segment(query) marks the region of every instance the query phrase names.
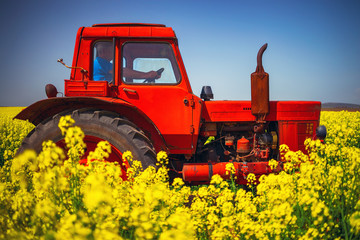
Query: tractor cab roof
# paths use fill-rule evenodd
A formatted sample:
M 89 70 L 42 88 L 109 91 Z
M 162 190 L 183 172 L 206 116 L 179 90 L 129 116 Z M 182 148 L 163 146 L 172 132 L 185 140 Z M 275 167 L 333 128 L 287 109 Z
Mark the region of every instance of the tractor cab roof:
M 140 23 L 102 23 L 98 24 L 93 24 L 92 27 L 108 27 L 112 26 L 112 27 L 116 26 L 121 27 L 167 27 L 163 24 L 158 24 Z
M 82 37 L 141 37 L 162 38 L 176 38 L 176 35 L 171 27 L 167 27 L 163 24 L 158 24 L 136 23 L 106 23 L 104 24 L 95 24 L 90 27 L 84 27 L 82 33 Z

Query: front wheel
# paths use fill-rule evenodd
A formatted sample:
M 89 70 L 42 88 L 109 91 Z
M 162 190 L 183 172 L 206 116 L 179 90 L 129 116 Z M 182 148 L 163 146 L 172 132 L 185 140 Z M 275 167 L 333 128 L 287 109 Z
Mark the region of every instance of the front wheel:
M 107 160 L 111 162 L 117 161 L 124 169 L 125 172 L 127 167 L 122 165 L 122 154 L 126 151 L 131 151 L 135 160 L 141 161 L 144 169 L 150 166 L 156 166 L 156 154 L 151 142 L 141 131 L 137 129 L 135 125 L 116 114 L 108 111 L 85 109 L 81 109 L 70 112 L 66 112 L 58 114 L 53 117 L 42 122 L 32 131 L 27 135 L 18 151 L 20 153 L 27 149 L 34 149 L 38 154 L 41 150 L 43 141 L 51 140 L 61 147 L 64 147 L 63 137 L 58 126 L 59 121 L 61 116 L 70 115 L 75 121 L 75 125 L 80 127 L 85 134 L 84 141 L 87 145 L 85 154 L 83 158 L 86 158 L 90 151 L 94 151 L 98 142 L 104 140 L 108 141 L 111 146 L 111 154 Z

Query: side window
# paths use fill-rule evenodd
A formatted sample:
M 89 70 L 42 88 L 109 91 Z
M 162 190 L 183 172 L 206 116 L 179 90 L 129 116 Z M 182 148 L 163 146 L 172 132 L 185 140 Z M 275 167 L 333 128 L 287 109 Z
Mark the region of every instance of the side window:
M 93 64 L 93 80 L 105 80 L 111 82 L 113 79 L 113 62 L 114 50 L 113 43 L 110 41 L 99 41 L 94 44 L 93 51 L 93 57 L 94 55 Z
M 143 84 L 176 84 L 181 80 L 178 66 L 171 45 L 167 43 L 146 43 L 132 42 L 130 43 L 125 43 L 123 47 L 123 64 L 122 75 L 124 83 Z

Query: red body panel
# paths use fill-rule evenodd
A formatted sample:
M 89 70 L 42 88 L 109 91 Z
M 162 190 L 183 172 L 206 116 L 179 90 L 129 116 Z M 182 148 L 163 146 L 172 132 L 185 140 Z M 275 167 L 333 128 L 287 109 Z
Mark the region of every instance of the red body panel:
M 90 96 L 105 97 L 109 96 L 109 86 L 107 81 L 77 81 L 65 80 L 65 95 L 69 97 L 74 96 Z
M 251 101 L 204 101 L 204 107 L 202 111 L 202 115 L 206 123 L 207 122 L 222 122 L 255 121 L 255 116 L 251 112 Z M 320 115 L 321 106 L 321 102 L 311 101 L 270 101 L 270 112 L 265 119 L 267 121 L 296 120 L 294 121 L 303 120 L 307 121 L 312 120 L 318 120 Z
M 142 85 L 123 86 L 119 87 L 120 97 L 143 111 L 154 123 L 160 131 L 168 146 L 171 154 L 193 154 L 195 150 L 196 142 L 199 131 L 201 105 L 193 100 L 197 96 L 194 96 L 182 88 L 180 83 L 180 86 L 140 86 Z M 194 107 L 189 106 L 191 101 L 194 101 Z M 184 103 L 185 99 L 189 101 L 189 105 Z M 127 91 L 123 91 L 125 87 Z
M 93 25 L 96 27 L 90 27 L 85 28 L 82 34 L 85 37 L 118 37 L 120 36 L 125 38 L 128 37 L 139 37 L 143 38 L 150 37 L 171 38 L 175 38 L 175 34 L 171 27 L 166 27 L 163 25 L 155 25 L 157 24 L 152 25 L 144 24 L 145 25 L 137 24 L 103 24 L 101 25 Z

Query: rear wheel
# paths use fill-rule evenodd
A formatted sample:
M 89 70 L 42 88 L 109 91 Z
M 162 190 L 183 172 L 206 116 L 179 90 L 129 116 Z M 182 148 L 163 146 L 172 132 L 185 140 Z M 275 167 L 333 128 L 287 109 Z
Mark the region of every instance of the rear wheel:
M 120 164 L 125 172 L 127 168 L 122 165 L 122 154 L 126 151 L 131 151 L 132 154 L 135 160 L 141 161 L 144 169 L 150 166 L 156 166 L 156 154 L 151 142 L 141 131 L 137 129 L 135 125 L 116 114 L 108 111 L 85 109 L 81 109 L 70 112 L 66 112 L 58 114 L 53 117 L 42 122 L 25 138 L 18 152 L 20 153 L 26 149 L 34 149 L 38 154 L 41 150 L 43 141 L 50 140 L 54 141 L 59 146 L 64 148 L 63 137 L 59 128 L 58 125 L 61 116 L 70 115 L 75 121 L 75 125 L 81 128 L 85 135 L 84 141 L 87 146 L 85 154 L 83 158 L 86 158 L 89 152 L 94 150 L 98 142 L 104 140 L 109 142 L 112 150 L 110 155 L 107 160 L 113 162 L 115 161 L 121 163 Z

